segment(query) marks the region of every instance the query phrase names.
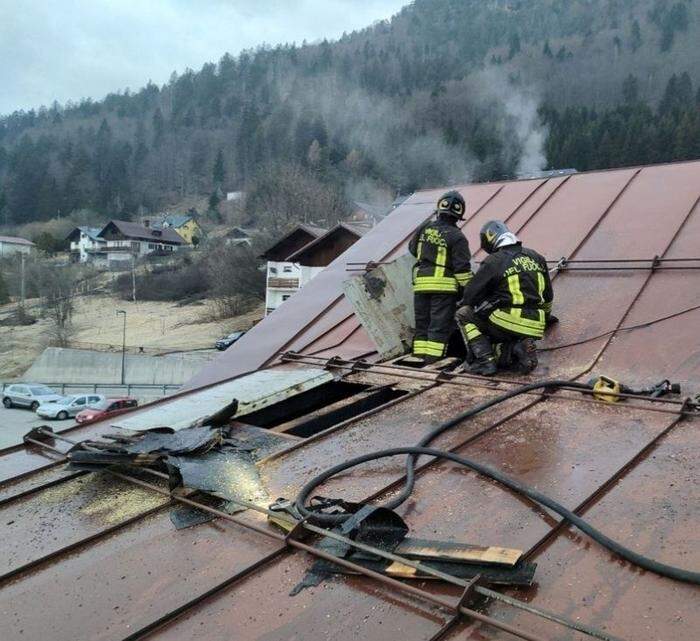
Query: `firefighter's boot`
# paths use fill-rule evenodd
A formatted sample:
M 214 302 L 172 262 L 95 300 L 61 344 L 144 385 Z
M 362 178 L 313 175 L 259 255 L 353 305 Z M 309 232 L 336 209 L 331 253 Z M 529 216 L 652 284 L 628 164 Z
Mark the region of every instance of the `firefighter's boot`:
M 469 342 L 469 346 L 474 357 L 473 362 L 464 370 L 468 372 L 484 376 L 493 376 L 497 371 L 496 359 L 493 354 L 491 342 L 488 337 L 482 334 Z
M 513 344 L 512 349 L 512 356 L 513 368 L 522 374 L 528 374 L 534 370 L 538 365 L 537 350 L 534 338 L 525 338 Z

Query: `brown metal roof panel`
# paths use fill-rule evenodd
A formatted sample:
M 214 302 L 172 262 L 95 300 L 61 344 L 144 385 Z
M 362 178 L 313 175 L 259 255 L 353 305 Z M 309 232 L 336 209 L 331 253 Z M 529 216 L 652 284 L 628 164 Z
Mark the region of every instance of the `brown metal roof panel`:
M 461 455 L 489 465 L 522 482 L 538 489 L 570 509 L 575 509 L 595 493 L 671 423 L 668 416 L 607 407 L 547 402 L 528 410 L 459 450 Z M 452 463 L 440 463 L 419 474 L 413 497 L 400 510 L 411 527 L 411 536 L 458 540 L 483 545 L 498 545 L 526 550 L 532 548 L 560 521 L 560 517 L 552 515 L 495 483 Z M 322 490 L 323 495 L 335 496 Z
M 424 604 L 387 587 L 362 578 L 342 577 L 328 581 L 317 587 L 305 589 L 293 598 L 288 594 L 302 578 L 309 565 L 309 560 L 298 554 L 282 558 L 194 609 L 170 625 L 146 637 L 158 641 L 187 639 L 192 641 L 217 639 L 275 641 L 300 641 L 328 639 L 339 641 L 365 639 L 374 641 L 402 639 L 413 641 L 429 639 L 450 617 L 450 613 Z
M 280 548 L 276 542 L 231 523 L 221 521 L 175 531 L 166 510 L 150 516 L 109 536 L 100 538 L 52 564 L 45 564 L 3 586 L 0 592 L 0 617 L 3 622 L 2 641 L 20 641 L 44 639 L 63 641 L 121 640 L 155 621 L 275 553 Z M 259 605 L 248 601 L 248 611 Z
M 669 166 L 642 170 L 627 187 L 576 253 L 576 259 L 620 259 L 652 257 L 664 253 L 673 239 L 681 230 L 700 194 L 700 182 L 691 192 L 686 185 L 693 171 L 700 181 L 700 162 L 692 166 L 686 166 L 677 174 L 669 171 Z M 614 271 L 604 269 L 590 272 L 564 272 L 555 279 L 555 312 L 563 321 L 548 337 L 543 347 L 571 343 L 615 329 L 625 318 L 627 312 L 644 289 L 651 272 L 645 271 Z M 549 373 L 571 374 L 577 366 L 593 365 L 610 338 L 606 338 L 586 344 L 543 354 L 542 362 Z M 658 190 L 657 185 L 662 180 L 670 190 Z M 631 360 L 625 368 L 631 372 L 636 365 Z M 573 178 L 562 190 L 571 189 Z M 659 210 L 667 212 L 663 217 L 658 215 Z M 653 179 L 654 171 L 663 173 Z M 599 174 L 610 178 L 616 174 Z M 610 373 L 624 375 L 625 371 Z
M 568 181 L 569 177 L 557 177 L 546 180 L 535 190 L 530 195 L 515 211 L 511 213 L 505 221 L 516 234 L 524 227 L 533 216 L 537 215 L 542 208 L 546 205 L 563 186 Z M 483 258 L 483 252 L 480 257 Z
M 168 499 L 162 495 L 142 489 L 128 482 L 105 475 L 93 475 L 76 478 L 38 492 L 27 498 L 18 500 L 0 508 L 0 520 L 4 525 L 6 538 L 0 551 L 0 575 L 47 556 L 65 547 L 102 532 L 167 503 Z
M 663 578 L 622 562 L 575 530 L 566 530 L 533 558 L 538 564 L 538 586 L 530 590 L 522 590 L 520 595 L 533 605 L 547 607 L 553 610 L 575 612 L 578 621 L 601 627 L 622 638 L 637 641 L 696 641 L 700 622 L 698 610 L 698 587 Z M 585 512 L 584 516 L 604 532 L 640 553 L 670 564 L 696 570 L 700 565 L 700 539 L 698 535 L 698 507 L 691 490 L 700 461 L 696 424 L 689 422 L 677 425 L 652 453 L 615 484 L 606 495 Z M 489 610 L 495 616 L 507 615 L 515 623 L 537 630 L 529 616 L 515 615 L 512 611 L 495 606 Z M 488 639 L 506 639 L 495 634 Z M 463 638 L 456 634 L 453 639 Z
M 631 373 L 635 381 L 668 378 L 686 384 L 686 393 L 697 392 L 700 384 L 700 352 L 698 348 L 698 328 L 700 324 L 700 310 L 695 310 L 647 327 L 617 334 L 605 353 L 601 364 L 613 371 L 623 371 L 629 368 L 630 359 L 634 358 L 634 367 Z M 658 271 L 653 274 L 641 295 L 632 308 L 623 325 L 630 326 L 673 315 L 686 309 L 700 305 L 700 270 L 684 270 Z M 675 239 L 666 255 L 670 258 L 700 257 L 700 203 Z M 686 264 L 700 266 L 700 261 Z M 684 263 L 676 263 L 677 268 Z
M 492 397 L 498 392 L 482 389 L 450 389 L 439 387 L 425 390 L 387 409 L 355 422 L 338 431 L 311 439 L 293 451 L 261 462 L 261 474 L 271 494 L 293 498 L 303 483 L 330 466 L 363 453 L 399 444 L 414 444 L 439 421 L 445 420 L 470 406 Z M 364 473 L 352 475 L 352 484 L 348 484 L 346 477 L 331 480 L 326 486 L 331 493 L 341 493 L 349 498 L 362 499 L 379 490 L 403 473 L 404 461 L 397 459 L 390 461 L 381 461 L 362 467 Z M 535 397 L 526 397 L 505 402 L 491 412 L 487 412 L 462 427 L 452 430 L 436 442 L 436 446 L 453 447 L 533 401 Z

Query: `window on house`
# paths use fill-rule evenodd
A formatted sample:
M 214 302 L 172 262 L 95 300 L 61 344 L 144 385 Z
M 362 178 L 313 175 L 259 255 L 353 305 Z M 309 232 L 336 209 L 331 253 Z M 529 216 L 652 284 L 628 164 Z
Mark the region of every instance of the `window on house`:
M 284 273 L 291 273 L 292 271 L 292 266 L 290 265 L 285 265 L 283 268 Z
M 282 296 L 282 300 L 283 302 L 290 298 L 291 295 L 287 294 Z
M 269 269 L 270 273 L 275 275 L 279 272 L 277 272 L 277 268 L 274 266 L 270 266 Z

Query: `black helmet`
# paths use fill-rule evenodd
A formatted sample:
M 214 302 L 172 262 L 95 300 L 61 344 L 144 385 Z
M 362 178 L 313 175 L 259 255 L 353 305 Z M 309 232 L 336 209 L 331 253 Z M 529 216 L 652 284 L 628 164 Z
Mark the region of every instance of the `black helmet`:
M 437 208 L 438 214 L 447 214 L 457 220 L 463 220 L 466 207 L 466 204 L 464 199 L 459 192 L 452 190 L 442 195 L 438 201 Z
M 503 246 L 512 245 L 519 242 L 517 238 L 502 221 L 496 220 L 492 220 L 483 225 L 480 234 L 481 248 L 490 254 Z

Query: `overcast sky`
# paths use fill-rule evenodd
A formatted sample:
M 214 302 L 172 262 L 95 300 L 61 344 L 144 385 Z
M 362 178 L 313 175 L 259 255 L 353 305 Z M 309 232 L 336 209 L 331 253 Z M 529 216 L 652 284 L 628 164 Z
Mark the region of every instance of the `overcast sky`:
M 204 62 L 216 61 L 227 51 L 233 54 L 262 43 L 273 44 L 333 38 L 391 16 L 410 0 L 0 0 L 0 114 L 44 105 L 89 97 L 100 99 L 109 92 L 127 88 L 138 89 L 150 79 L 160 85 L 167 81 L 173 69 L 181 73 L 187 66 L 197 70 Z

